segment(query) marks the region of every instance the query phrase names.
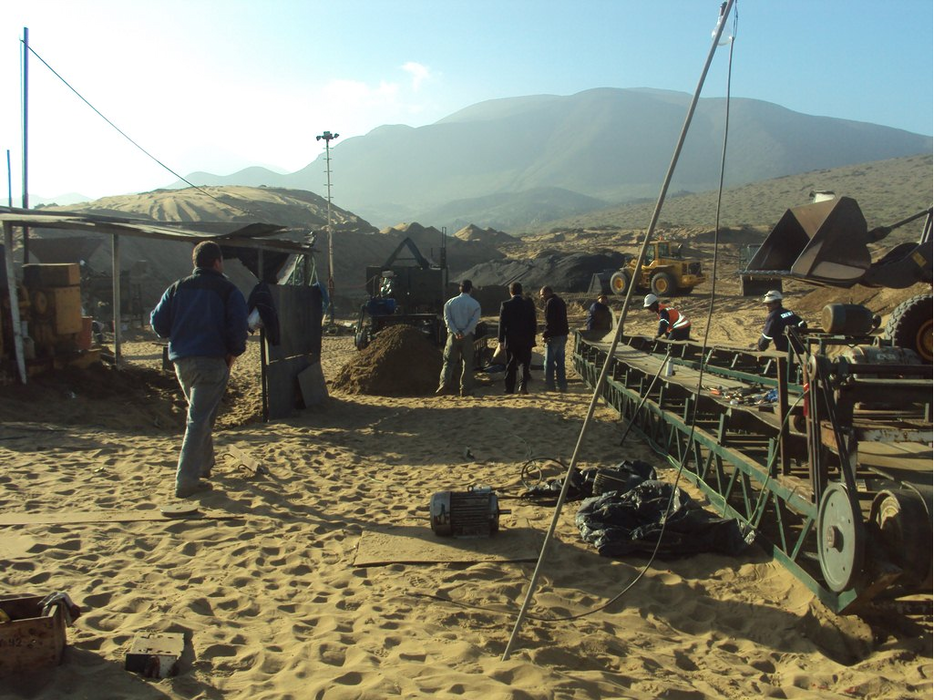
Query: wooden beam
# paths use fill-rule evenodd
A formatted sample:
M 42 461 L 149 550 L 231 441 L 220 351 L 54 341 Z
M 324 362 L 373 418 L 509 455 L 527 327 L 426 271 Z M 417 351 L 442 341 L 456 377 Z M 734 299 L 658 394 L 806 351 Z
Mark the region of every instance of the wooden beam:
M 4 222 L 5 267 L 6 269 L 11 318 L 14 342 L 14 352 L 21 383 L 27 383 L 21 321 L 19 310 L 18 293 L 13 258 L 13 223 Z

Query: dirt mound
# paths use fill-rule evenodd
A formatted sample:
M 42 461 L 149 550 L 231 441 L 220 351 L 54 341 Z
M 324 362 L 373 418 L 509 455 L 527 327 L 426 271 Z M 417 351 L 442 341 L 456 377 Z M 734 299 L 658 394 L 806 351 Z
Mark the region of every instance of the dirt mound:
M 126 363 L 118 369 L 107 363 L 99 363 L 83 369 L 71 367 L 30 376 L 27 384 L 12 383 L 0 386 L 0 422 L 19 422 L 28 417 L 59 425 L 80 425 L 119 430 L 134 430 L 152 427 L 174 433 L 184 429 L 187 405 L 174 374 L 136 363 Z M 262 420 L 262 402 L 260 393 L 251 390 L 244 380 L 231 377 L 217 420 L 218 428 L 230 428 Z
M 504 232 L 491 228 L 482 229 L 472 223 L 454 233 L 454 237 L 464 241 L 476 241 L 491 244 L 505 244 L 518 242 L 517 239 Z
M 367 348 L 357 354 L 341 368 L 334 381 L 334 388 L 348 393 L 381 396 L 423 396 L 432 394 L 437 386 L 442 364 L 441 351 L 418 329 L 405 325 L 390 326 L 378 334 Z

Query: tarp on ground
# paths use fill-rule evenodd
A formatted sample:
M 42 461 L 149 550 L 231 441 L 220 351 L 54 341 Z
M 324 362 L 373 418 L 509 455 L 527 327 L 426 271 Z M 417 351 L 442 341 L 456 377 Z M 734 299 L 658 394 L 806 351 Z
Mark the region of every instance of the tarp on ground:
M 683 490 L 661 480 L 647 480 L 628 491 L 611 491 L 584 501 L 579 509 L 575 520 L 583 540 L 594 545 L 601 556 L 615 557 L 635 554 L 650 555 L 657 550 L 658 556 L 675 557 L 711 552 L 733 555 L 740 553 L 746 545 L 736 520 L 721 518 L 706 511 Z

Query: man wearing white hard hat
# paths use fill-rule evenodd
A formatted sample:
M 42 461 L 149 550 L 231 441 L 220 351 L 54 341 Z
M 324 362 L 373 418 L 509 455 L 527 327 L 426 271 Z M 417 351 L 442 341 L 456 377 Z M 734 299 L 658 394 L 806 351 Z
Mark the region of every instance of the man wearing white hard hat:
M 783 307 L 782 301 L 783 297 L 782 292 L 775 290 L 766 292 L 762 300 L 769 311 L 760 337 L 757 346 L 760 351 L 766 350 L 770 343 L 774 343 L 775 349 L 783 352 L 788 350 L 788 338 L 785 334 L 785 328 L 791 326 L 801 328 L 806 328 L 806 324 L 797 314 Z M 804 348 L 795 347 L 799 352 Z
M 669 340 L 689 340 L 691 321 L 682 313 L 673 307 L 661 302 L 655 294 L 650 293 L 644 297 L 644 308 L 652 311 L 657 314 L 659 321 L 656 337 L 665 337 Z

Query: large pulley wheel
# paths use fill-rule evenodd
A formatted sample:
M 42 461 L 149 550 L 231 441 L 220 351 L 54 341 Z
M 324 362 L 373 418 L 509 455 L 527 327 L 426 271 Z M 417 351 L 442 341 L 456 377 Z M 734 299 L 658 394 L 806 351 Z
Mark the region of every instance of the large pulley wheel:
M 820 567 L 829 588 L 835 592 L 841 592 L 853 587 L 863 570 L 865 543 L 861 511 L 855 499 L 848 492 L 845 486 L 839 483 L 831 483 L 825 491 L 819 505 L 817 521 L 818 549 Z

